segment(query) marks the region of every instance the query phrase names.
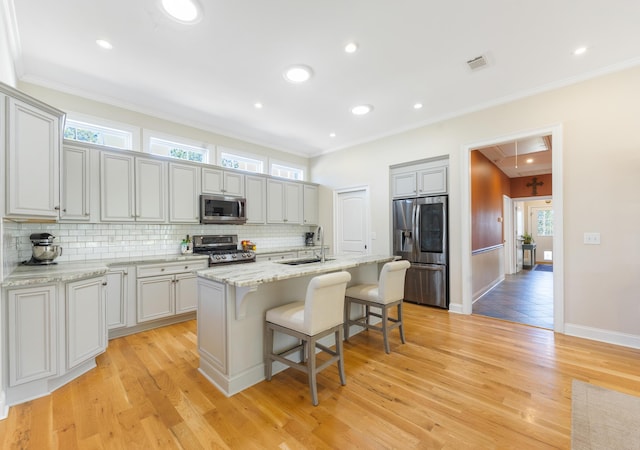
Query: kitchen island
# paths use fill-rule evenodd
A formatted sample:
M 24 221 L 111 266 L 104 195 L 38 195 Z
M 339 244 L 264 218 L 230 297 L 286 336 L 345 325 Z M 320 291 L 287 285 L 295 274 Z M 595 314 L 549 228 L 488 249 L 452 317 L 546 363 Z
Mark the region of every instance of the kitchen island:
M 198 347 L 200 358 L 200 372 L 226 395 L 230 396 L 264 380 L 263 336 L 265 312 L 269 309 L 291 302 L 304 299 L 308 283 L 316 275 L 344 270 L 352 274 L 350 285 L 376 282 L 382 265 L 397 258 L 384 255 L 359 255 L 355 256 L 331 256 L 324 262 L 295 265 L 286 265 L 287 261 L 246 263 L 212 268 L 198 271 Z M 294 342 L 282 336 L 276 336 L 275 345 L 284 348 Z M 287 367 L 277 362 L 274 366 L 274 374 Z M 329 340 L 325 345 L 334 345 Z

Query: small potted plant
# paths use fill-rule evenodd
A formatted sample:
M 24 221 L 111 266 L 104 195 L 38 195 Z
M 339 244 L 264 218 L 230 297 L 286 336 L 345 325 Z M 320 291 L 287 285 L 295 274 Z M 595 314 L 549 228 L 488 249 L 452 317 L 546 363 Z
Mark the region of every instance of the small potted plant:
M 526 233 L 522 234 L 523 244 L 531 244 L 533 243 L 533 239 L 531 235 L 532 234 Z

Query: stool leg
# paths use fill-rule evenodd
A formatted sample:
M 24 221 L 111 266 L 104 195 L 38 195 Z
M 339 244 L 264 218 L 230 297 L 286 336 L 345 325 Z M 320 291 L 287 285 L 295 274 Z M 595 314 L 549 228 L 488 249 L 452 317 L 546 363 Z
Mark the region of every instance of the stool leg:
M 344 368 L 343 340 L 342 332 L 342 328 L 340 328 L 335 332 L 336 346 L 336 351 L 339 356 L 338 363 L 341 385 L 346 385 L 346 380 Z
M 272 377 L 272 364 L 271 355 L 273 351 L 274 330 L 268 326 L 268 323 L 265 328 L 264 350 L 265 360 L 265 376 L 266 380 L 270 381 Z
M 406 343 L 405 339 L 403 321 L 403 304 L 401 301 L 397 306 L 397 316 L 399 323 L 399 328 L 401 340 L 402 344 Z
M 349 339 L 349 332 L 350 322 L 349 324 L 350 316 L 350 302 L 347 297 L 346 299 L 345 297 L 344 308 L 344 339 L 347 340 Z
M 388 310 L 385 304 L 381 307 L 382 313 L 382 328 L 383 336 L 385 351 L 388 355 L 390 352 L 390 348 L 388 338 Z
M 305 347 L 308 347 L 307 351 L 308 351 L 307 367 L 309 384 L 312 398 L 312 402 L 314 406 L 318 405 L 317 385 L 316 376 L 316 367 L 315 344 L 315 338 L 311 337 L 308 341 L 305 341 Z

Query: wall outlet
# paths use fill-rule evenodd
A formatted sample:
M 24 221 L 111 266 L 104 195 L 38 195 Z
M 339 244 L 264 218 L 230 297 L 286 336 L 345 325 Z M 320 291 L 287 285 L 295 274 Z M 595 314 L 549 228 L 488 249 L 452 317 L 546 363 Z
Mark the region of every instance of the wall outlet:
M 600 233 L 598 232 L 585 232 L 584 235 L 584 244 L 593 245 L 599 245 L 600 243 Z

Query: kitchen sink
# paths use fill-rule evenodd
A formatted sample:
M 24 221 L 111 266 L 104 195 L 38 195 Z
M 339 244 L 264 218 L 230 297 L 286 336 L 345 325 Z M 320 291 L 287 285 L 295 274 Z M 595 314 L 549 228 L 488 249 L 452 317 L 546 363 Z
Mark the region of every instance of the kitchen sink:
M 285 261 L 279 261 L 277 262 L 281 264 L 292 265 L 301 265 L 306 264 L 317 263 L 321 262 L 321 258 L 303 258 L 305 259 L 300 259 Z M 331 261 L 334 259 L 326 258 L 325 257 L 325 262 L 327 261 Z

